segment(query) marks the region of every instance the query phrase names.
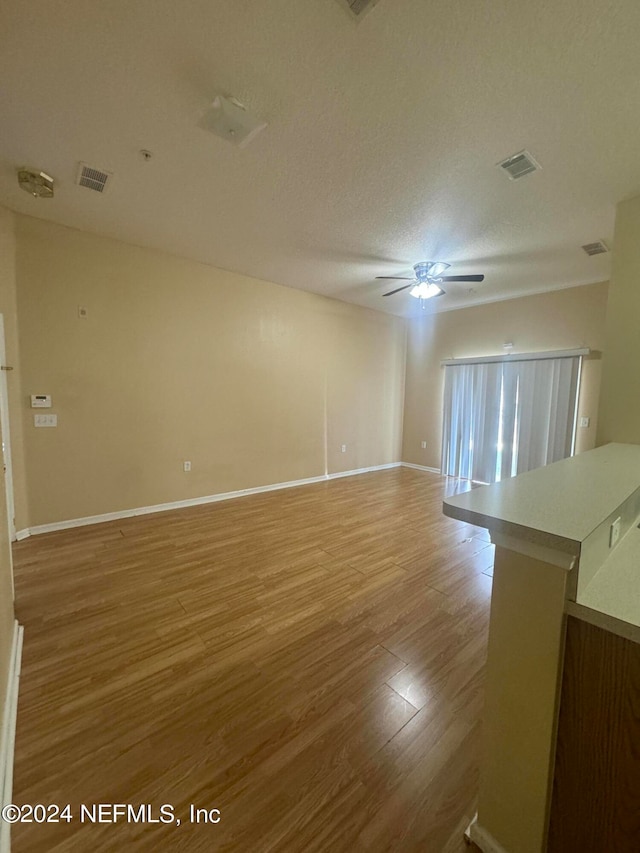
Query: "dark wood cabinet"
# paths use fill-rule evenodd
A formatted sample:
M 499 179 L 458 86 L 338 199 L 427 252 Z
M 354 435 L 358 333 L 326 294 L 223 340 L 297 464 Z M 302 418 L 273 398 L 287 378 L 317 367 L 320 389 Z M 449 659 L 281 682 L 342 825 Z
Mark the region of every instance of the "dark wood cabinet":
M 548 844 L 548 853 L 637 853 L 640 849 L 640 645 L 573 617 L 568 617 Z

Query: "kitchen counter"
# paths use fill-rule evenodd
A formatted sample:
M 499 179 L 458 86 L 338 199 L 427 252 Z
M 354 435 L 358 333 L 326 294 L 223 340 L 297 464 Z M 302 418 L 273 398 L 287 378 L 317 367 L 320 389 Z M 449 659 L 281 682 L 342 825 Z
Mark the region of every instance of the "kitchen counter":
M 582 595 L 579 603 L 594 610 L 611 616 L 633 625 L 640 626 L 640 529 L 635 525 L 628 532 L 594 576 Z
M 467 834 L 486 853 L 498 849 L 514 853 L 539 853 L 569 849 L 557 844 L 558 832 L 573 825 L 567 816 L 577 814 L 573 800 L 569 810 L 562 808 L 562 798 L 554 800 L 553 839 L 549 830 L 555 768 L 561 766 L 571 771 L 560 775 L 562 792 L 570 791 L 574 776 L 604 773 L 603 778 L 616 780 L 615 768 L 600 769 L 601 749 L 590 752 L 582 738 L 603 695 L 582 672 L 585 666 L 608 684 L 608 655 L 618 655 L 621 663 L 613 668 L 614 675 L 627 673 L 627 661 L 640 660 L 640 445 L 610 444 L 507 480 L 444 499 L 443 514 L 489 530 L 495 551 L 483 723 L 484 755 L 478 799 L 478 813 Z M 571 756 L 564 763 L 555 755 L 561 706 L 563 754 Z M 630 686 L 622 679 L 608 695 L 627 695 Z M 576 770 L 586 755 L 594 757 L 592 770 Z M 617 806 L 619 792 L 614 783 L 605 793 Z M 620 725 L 617 706 L 611 710 L 612 727 Z M 576 747 L 570 734 L 578 730 L 581 738 Z M 576 685 L 583 691 L 575 700 Z
M 602 447 L 489 486 L 481 486 L 469 492 L 445 499 L 442 509 L 445 515 L 512 537 L 571 554 L 580 554 L 581 545 L 615 510 L 637 492 L 640 486 L 640 445 L 609 444 Z

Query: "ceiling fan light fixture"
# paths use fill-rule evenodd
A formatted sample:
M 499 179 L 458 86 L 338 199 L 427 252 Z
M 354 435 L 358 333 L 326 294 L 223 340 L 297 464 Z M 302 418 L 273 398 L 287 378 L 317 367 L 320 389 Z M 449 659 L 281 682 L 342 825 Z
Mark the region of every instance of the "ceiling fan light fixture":
M 411 296 L 421 299 L 428 299 L 443 295 L 444 291 L 435 283 L 423 281 L 415 285 L 409 292 Z
M 450 268 L 450 264 L 444 262 L 422 261 L 413 266 L 414 277 L 400 276 L 377 276 L 378 279 L 401 281 L 408 281 L 409 283 L 382 294 L 385 298 L 409 290 L 411 295 L 422 300 L 444 295 L 445 291 L 438 285 L 442 283 L 476 282 L 481 283 L 484 279 L 484 274 L 450 275 L 441 275 Z

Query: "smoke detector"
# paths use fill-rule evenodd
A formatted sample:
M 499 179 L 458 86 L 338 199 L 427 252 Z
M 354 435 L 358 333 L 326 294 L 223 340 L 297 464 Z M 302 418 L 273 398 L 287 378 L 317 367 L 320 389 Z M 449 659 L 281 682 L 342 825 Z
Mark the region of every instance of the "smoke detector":
M 201 127 L 240 147 L 245 147 L 261 131 L 266 127 L 267 123 L 256 118 L 247 111 L 246 107 L 234 98 L 229 98 L 219 95 L 213 101 L 210 109 L 205 113 L 200 122 Z
M 103 194 L 109 188 L 113 174 L 99 168 L 90 166 L 80 161 L 78 169 L 76 182 L 78 185 Z
M 524 150 L 507 158 L 499 163 L 497 167 L 501 168 L 510 180 L 518 180 L 526 175 L 541 169 L 541 167 L 534 158 L 528 151 Z
M 585 251 L 587 255 L 592 256 L 600 254 L 607 253 L 609 250 L 605 243 L 602 241 L 597 241 L 597 242 L 586 244 L 580 247 Z
M 44 172 L 32 170 L 22 167 L 17 172 L 19 186 L 28 193 L 37 198 L 50 198 L 54 196 L 53 178 Z
M 360 19 L 368 11 L 375 6 L 378 0 L 338 0 L 339 4 L 349 12 L 353 18 Z

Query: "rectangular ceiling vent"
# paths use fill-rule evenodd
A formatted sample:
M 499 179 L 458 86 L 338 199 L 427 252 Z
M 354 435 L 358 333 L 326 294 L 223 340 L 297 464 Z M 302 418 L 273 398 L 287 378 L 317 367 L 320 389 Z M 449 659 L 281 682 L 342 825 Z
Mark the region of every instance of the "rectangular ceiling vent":
M 112 177 L 112 173 L 90 166 L 84 163 L 80 163 L 77 176 L 77 184 L 100 193 L 105 193 L 110 184 Z
M 341 6 L 349 11 L 352 16 L 357 19 L 361 18 L 365 13 L 375 6 L 378 0 L 338 0 Z
M 600 254 L 607 253 L 609 250 L 605 243 L 602 241 L 597 241 L 597 242 L 586 244 L 580 247 L 585 251 L 587 255 L 592 256 Z
M 511 156 L 498 164 L 510 180 L 518 180 L 526 175 L 541 169 L 541 167 L 536 161 L 530 153 L 525 150 L 516 154 Z

